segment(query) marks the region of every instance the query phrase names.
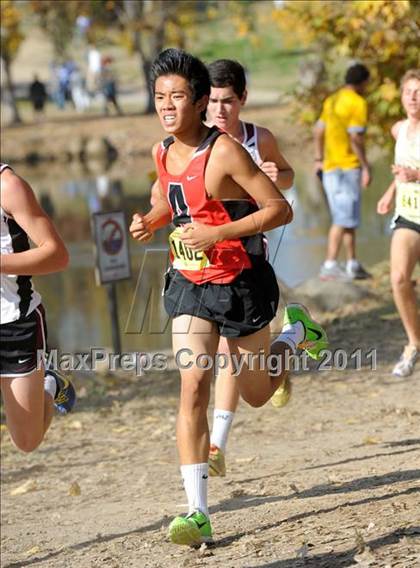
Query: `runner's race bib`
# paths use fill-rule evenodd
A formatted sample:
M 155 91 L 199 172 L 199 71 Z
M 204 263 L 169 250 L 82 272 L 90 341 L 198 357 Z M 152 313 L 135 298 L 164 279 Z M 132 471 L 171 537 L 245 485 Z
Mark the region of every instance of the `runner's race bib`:
M 173 266 L 175 269 L 182 270 L 198 271 L 210 265 L 210 263 L 204 251 L 194 251 L 185 245 L 179 236 L 183 233 L 182 227 L 177 227 L 169 236 L 170 247 L 173 255 Z
M 408 184 L 402 184 L 398 186 L 397 193 L 397 198 L 396 209 L 397 213 L 408 220 L 416 223 L 420 223 L 420 184 L 415 184 L 412 183 Z

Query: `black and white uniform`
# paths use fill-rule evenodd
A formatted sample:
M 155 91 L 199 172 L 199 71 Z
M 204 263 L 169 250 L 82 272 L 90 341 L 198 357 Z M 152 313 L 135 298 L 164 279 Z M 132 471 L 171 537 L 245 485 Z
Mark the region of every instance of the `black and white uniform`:
M 241 122 L 243 132 L 243 136 L 241 144 L 247 151 L 255 163 L 259 166 L 263 161 L 260 154 L 258 146 L 258 129 L 256 125 L 252 123 Z M 263 243 L 265 252 L 265 256 L 266 260 L 269 260 L 269 253 L 268 240 L 265 234 L 263 238 Z
M 258 143 L 258 129 L 255 124 L 243 122 L 241 121 L 242 128 L 243 132 L 242 146 L 246 149 L 256 164 L 260 165 L 263 161 L 259 152 Z
M 14 275 L 1 273 L 0 277 L 1 283 L 0 289 L 1 311 L 0 340 L 0 375 L 4 377 L 24 376 L 30 374 L 37 366 L 37 351 L 46 349 L 47 334 L 44 310 L 41 303 L 41 297 L 34 287 L 30 275 Z M 27 251 L 30 247 L 28 237 L 26 233 L 10 215 L 0 208 L 0 246 L 2 255 Z M 7 169 L 12 169 L 6 164 L 0 164 L 0 175 Z

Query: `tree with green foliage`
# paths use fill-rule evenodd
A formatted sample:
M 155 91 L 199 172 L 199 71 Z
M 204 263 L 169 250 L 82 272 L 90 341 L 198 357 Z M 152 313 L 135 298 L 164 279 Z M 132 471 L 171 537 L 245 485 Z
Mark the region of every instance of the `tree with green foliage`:
M 188 0 L 179 0 L 175 2 L 168 2 L 164 0 L 155 0 L 151 2 L 144 0 L 139 0 L 135 2 L 131 0 L 124 0 L 111 3 L 119 22 L 120 32 L 120 41 L 126 45 L 130 51 L 137 53 L 139 57 L 141 69 L 147 89 L 146 113 L 154 112 L 154 102 L 149 80 L 152 62 L 166 45 L 174 45 L 178 47 L 185 47 L 185 30 L 196 22 L 201 12 L 200 3 L 195 3 Z
M 79 14 L 90 3 L 82 0 L 60 1 L 54 0 L 31 0 L 29 5 L 32 11 L 38 18 L 41 28 L 47 36 L 51 42 L 55 56 L 59 59 L 64 59 L 67 55 L 68 48 L 73 38 L 76 19 Z
M 356 60 L 367 65 L 371 73 L 371 79 L 367 98 L 370 105 L 370 122 L 373 133 L 380 142 L 388 141 L 390 125 L 401 115 L 399 91 L 399 82 L 406 69 L 418 67 L 418 43 L 420 35 L 420 3 L 416 0 L 351 0 L 344 2 L 332 0 L 318 1 L 302 0 L 298 2 L 286 1 L 282 7 L 274 11 L 273 16 L 285 36 L 300 44 L 310 46 L 317 55 L 314 75 L 317 80 L 302 76 L 302 83 L 295 93 L 299 117 L 303 122 L 313 123 L 319 115 L 322 103 L 325 97 L 342 82 L 344 63 Z
M 201 12 L 202 4 L 186 0 L 179 0 L 175 2 L 168 2 L 164 0 L 155 0 L 151 2 L 146 0 L 79 0 L 66 1 L 45 0 L 31 0 L 30 5 L 33 11 L 38 17 L 42 28 L 50 38 L 56 55 L 60 58 L 64 57 L 73 37 L 77 16 L 82 13 L 90 17 L 92 24 L 87 38 L 93 43 L 103 40 L 111 43 L 123 45 L 130 51 L 139 54 L 140 66 L 147 88 L 146 112 L 150 112 L 154 109 L 153 97 L 149 87 L 149 79 L 152 60 L 169 44 L 183 47 L 185 43 L 185 29 L 196 21 L 196 15 Z
M 22 122 L 16 102 L 15 92 L 11 69 L 13 60 L 16 56 L 20 46 L 24 38 L 20 27 L 22 15 L 17 6 L 18 3 L 12 0 L 3 0 L 0 2 L 1 34 L 1 59 L 4 66 L 6 81 L 6 86 L 9 94 L 12 113 L 12 124 L 17 124 Z

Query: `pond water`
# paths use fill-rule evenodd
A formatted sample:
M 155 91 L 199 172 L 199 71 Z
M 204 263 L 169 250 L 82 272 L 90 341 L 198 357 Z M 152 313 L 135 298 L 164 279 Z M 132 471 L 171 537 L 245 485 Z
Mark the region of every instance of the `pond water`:
M 58 347 L 62 352 L 88 351 L 91 346 L 112 347 L 107 291 L 105 287 L 96 285 L 94 271 L 94 257 L 91 227 L 91 214 L 96 211 L 124 210 L 128 222 L 135 211 L 147 211 L 148 207 L 150 160 L 142 158 L 135 162 L 115 164 L 107 171 L 98 164 L 89 170 L 76 166 L 60 165 L 22 168 L 18 171 L 31 183 L 43 205 L 53 218 L 68 246 L 71 256 L 70 268 L 66 272 L 36 279 L 36 285 L 43 297 L 48 317 L 50 346 Z M 167 258 L 167 230 L 162 230 L 147 250 L 133 241 L 129 243 L 131 256 L 132 278 L 116 284 L 122 347 L 123 351 L 139 351 L 158 350 L 170 347 L 170 334 L 160 295 Z M 286 227 L 277 229 L 268 234 L 271 258 L 278 277 L 292 287 L 317 274 L 324 258 L 329 217 L 324 196 L 316 178 L 306 164 L 299 166 L 299 160 L 291 160 L 297 170 L 295 187 L 286 193 L 294 208 L 294 222 Z M 389 219 L 376 215 L 376 202 L 390 181 L 389 159 L 382 157 L 373 166 L 373 184 L 365 192 L 363 202 L 363 221 L 357 236 L 359 259 L 368 266 L 387 257 L 389 242 Z

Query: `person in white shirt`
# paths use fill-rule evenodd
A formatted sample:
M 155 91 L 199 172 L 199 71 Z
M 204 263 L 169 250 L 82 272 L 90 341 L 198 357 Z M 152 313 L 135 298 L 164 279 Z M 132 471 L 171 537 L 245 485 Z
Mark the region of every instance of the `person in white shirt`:
M 392 371 L 395 376 L 405 377 L 412 374 L 420 351 L 420 321 L 412 275 L 416 265 L 420 260 L 420 69 L 406 71 L 401 82 L 401 100 L 407 118 L 399 121 L 392 127 L 392 134 L 396 141 L 395 150 L 395 162 L 392 168 L 394 180 L 377 204 L 378 213 L 384 215 L 390 212 L 395 204 L 395 213 L 392 223 L 393 232 L 391 244 L 391 281 L 394 300 L 407 336 L 408 341 L 400 358 Z

